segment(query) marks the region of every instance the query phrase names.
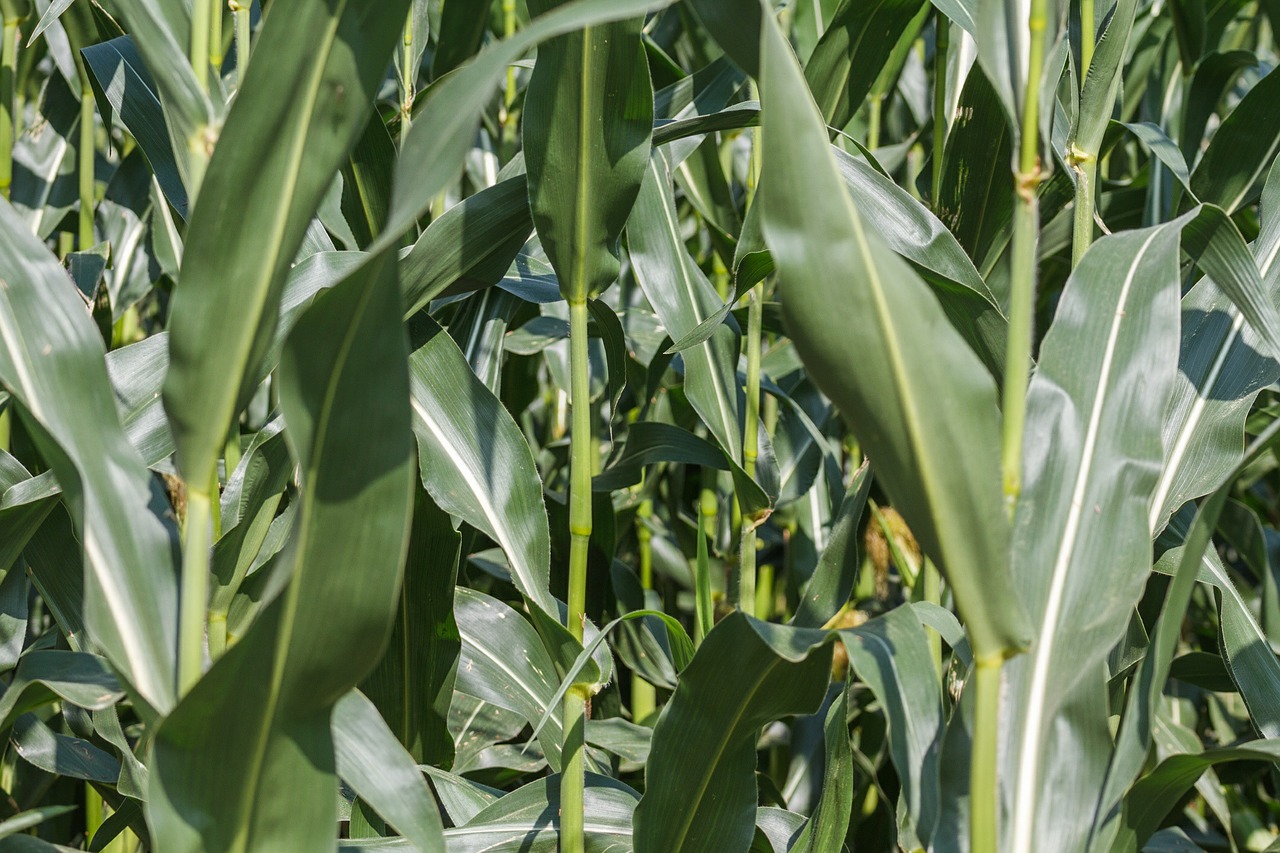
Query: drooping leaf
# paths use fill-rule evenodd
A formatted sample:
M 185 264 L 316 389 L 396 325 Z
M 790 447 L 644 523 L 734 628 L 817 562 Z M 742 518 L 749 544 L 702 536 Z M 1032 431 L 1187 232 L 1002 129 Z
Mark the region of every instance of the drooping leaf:
M 793 54 L 772 25 L 762 39 L 766 60 L 761 84 L 764 107 L 764 177 L 761 188 L 764 234 L 779 268 L 786 325 L 815 382 L 831 396 L 875 462 L 879 480 L 928 553 L 946 574 L 978 657 L 1008 654 L 1024 645 L 1027 628 L 1024 614 L 1010 579 L 1005 555 L 1008 532 L 1000 492 L 996 388 L 989 374 L 944 317 L 941 307 L 913 271 L 864 227 L 862 217 L 845 195 L 829 191 L 840 182 L 819 112 L 803 90 Z M 852 338 L 884 355 L 851 370 L 847 352 Z M 923 339 L 932 342 L 927 351 L 915 345 Z
M 111 416 L 115 406 L 106 372 L 102 340 L 60 264 L 27 228 L 7 202 L 0 202 L 0 382 L 10 391 L 65 491 L 65 499 L 84 543 L 86 595 L 84 617 L 93 638 L 146 701 L 162 712 L 173 704 L 177 597 L 168 530 L 152 509 L 162 499 L 136 450 L 129 445 L 119 421 Z

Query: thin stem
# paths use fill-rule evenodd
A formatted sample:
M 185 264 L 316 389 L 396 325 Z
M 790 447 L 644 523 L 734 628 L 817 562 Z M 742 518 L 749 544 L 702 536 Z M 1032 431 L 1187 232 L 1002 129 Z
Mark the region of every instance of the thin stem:
M 923 571 L 923 600 L 936 605 L 941 605 L 941 578 L 939 570 L 929 558 L 925 556 Z M 940 686 L 943 684 L 942 647 L 941 637 L 936 631 L 930 629 L 927 633 L 931 656 L 934 662 Z
M 592 430 L 588 349 L 588 307 L 585 298 L 569 304 L 571 378 L 570 399 L 572 426 L 570 434 L 570 554 L 567 605 L 569 630 L 578 641 L 582 641 L 585 615 L 588 546 L 592 530 L 591 481 L 593 467 L 591 434 Z M 587 708 L 586 693 L 576 687 L 566 693 L 563 706 L 564 740 L 562 751 L 560 850 L 564 853 L 581 853 L 584 846 L 584 796 L 585 774 L 583 756 Z
M 186 694 L 200 678 L 203 672 L 205 632 L 209 585 L 211 536 L 213 523 L 211 494 L 216 488 L 206 491 L 198 491 L 188 488 L 186 499 L 186 516 L 183 532 L 183 552 L 179 624 L 178 679 L 179 696 Z
M 702 640 L 710 631 L 714 624 L 714 611 L 711 592 L 708 545 L 708 540 L 715 537 L 717 508 L 716 491 L 707 484 L 714 482 L 713 474 L 704 469 L 703 473 L 704 483 L 699 500 L 698 515 L 699 521 L 695 565 L 695 644 L 700 644 Z
M 999 708 L 1001 683 L 1002 659 L 998 657 L 979 659 L 976 664 L 976 698 L 975 725 L 972 740 L 970 789 L 970 853 L 994 853 L 998 848 L 998 776 Z
M 935 214 L 939 212 L 942 186 L 945 145 L 947 130 L 946 82 L 950 23 L 945 15 L 938 13 L 936 19 L 936 28 L 934 74 L 932 173 L 931 194 L 931 202 Z
M 743 459 L 745 472 L 754 479 L 758 452 L 758 432 L 760 401 L 760 371 L 763 282 L 752 287 L 749 293 L 747 349 L 746 404 L 743 445 Z M 756 543 L 755 520 L 743 517 L 741 531 L 741 550 L 739 564 L 739 608 L 749 616 L 756 616 Z
M 19 37 L 18 20 L 5 18 L 3 25 L 3 43 L 0 47 L 0 194 L 6 199 L 10 198 L 12 179 L 12 159 L 14 140 L 14 122 L 16 67 Z
M 215 74 L 220 76 L 224 60 L 222 20 L 222 10 L 220 0 L 214 0 L 209 5 L 210 14 L 209 18 L 210 64 Z
M 214 0 L 193 0 L 192 13 L 191 42 L 189 46 L 191 66 L 200 88 L 207 91 L 209 87 L 210 49 L 210 28 L 208 24 L 211 17 L 210 8 Z
M 415 33 L 413 26 L 413 9 L 409 10 L 403 33 L 401 61 L 401 100 L 399 142 L 402 149 L 412 124 L 412 112 L 416 91 L 416 69 L 413 62 Z
M 1039 151 L 1039 100 L 1044 61 L 1044 35 L 1046 27 L 1046 0 L 1031 0 L 1029 23 L 1030 50 L 1021 127 L 1021 141 L 1019 165 L 1015 177 L 1015 207 L 1012 249 L 1010 312 L 1005 371 L 1003 410 L 1002 463 L 1006 512 L 1012 519 L 1021 489 L 1021 458 L 1027 387 L 1029 382 L 1033 334 L 1039 218 L 1037 193 L 1041 178 Z
M 1095 5 L 1094 0 L 1080 0 L 1081 26 L 1081 62 L 1080 79 L 1082 85 L 1091 63 L 1095 48 L 1096 38 L 1095 13 Z
M 1093 240 L 1094 234 L 1095 200 L 1095 189 L 1097 169 L 1097 159 L 1094 154 L 1078 150 L 1073 147 L 1068 156 L 1068 163 L 1076 174 L 1075 199 L 1073 217 L 1072 268 L 1077 267 Z
M 7 407 L 0 411 L 0 450 L 8 451 L 11 450 L 11 407 Z
M 653 501 L 647 498 L 642 500 L 637 510 L 636 528 L 639 550 L 640 578 L 642 589 L 647 591 L 653 589 L 652 554 L 652 531 L 648 525 L 653 513 Z M 656 691 L 653 685 L 637 674 L 632 673 L 631 708 L 633 722 L 640 723 L 652 714 L 656 707 Z
M 872 151 L 876 150 L 879 146 L 883 97 L 875 94 L 868 97 L 868 117 L 867 148 Z
M 251 0 L 229 0 L 229 7 L 233 12 L 235 24 L 237 88 L 243 84 L 250 58 L 251 46 Z
M 85 70 L 82 66 L 80 70 L 81 82 L 80 123 L 79 132 L 78 169 L 79 188 L 78 247 L 80 251 L 88 250 L 94 243 L 94 114 L 94 95 Z

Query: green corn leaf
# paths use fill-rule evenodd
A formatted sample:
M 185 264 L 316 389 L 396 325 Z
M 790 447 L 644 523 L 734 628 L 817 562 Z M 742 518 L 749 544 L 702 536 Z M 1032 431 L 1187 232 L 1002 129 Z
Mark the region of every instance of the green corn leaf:
M 170 369 L 165 383 L 164 402 L 172 424 L 179 466 L 191 489 L 204 492 L 213 483 L 218 456 L 233 418 L 256 387 L 257 373 L 274 330 L 281 289 L 303 235 L 346 153 L 360 136 L 391 48 L 399 36 L 408 0 L 372 7 L 349 1 L 291 0 L 274 5 L 262 29 L 257 53 L 220 136 L 201 197 L 191 215 L 180 278 L 170 316 Z M 348 45 L 359 42 L 363 48 L 354 54 Z
M 634 204 L 649 158 L 653 120 L 653 93 L 639 37 L 641 19 L 588 27 L 542 44 L 526 98 L 523 127 L 525 160 L 529 179 L 529 198 L 535 226 L 552 266 L 556 269 L 564 297 L 572 303 L 597 295 L 617 278 L 618 269 L 618 239 Z M 557 4 L 550 0 L 537 0 L 530 11 L 545 12 Z
M 1222 123 L 1192 173 L 1191 184 L 1197 198 L 1206 203 L 1215 203 L 1231 214 L 1252 198 L 1257 184 L 1270 169 L 1280 148 L 1280 118 L 1271 107 L 1280 96 L 1280 75 L 1273 72 L 1258 81 Z
M 357 795 L 411 843 L 421 853 L 444 853 L 446 848 L 439 813 L 426 782 L 413 759 L 393 734 L 372 702 L 357 691 L 352 691 L 337 702 L 333 710 L 332 727 L 337 770 L 341 778 L 351 786 Z
M 422 483 L 439 506 L 489 535 L 506 553 L 517 589 L 546 614 L 559 613 L 548 587 L 550 564 L 550 536 L 538 470 L 517 424 L 484 384 L 479 381 L 449 335 L 438 334 L 410 357 L 411 395 L 414 434 L 417 438 Z
M 843 0 L 805 66 L 805 76 L 825 122 L 835 128 L 844 128 L 866 99 L 899 40 L 917 14 L 927 6 L 927 0 Z
M 93 639 L 145 702 L 164 712 L 174 701 L 176 614 L 176 588 L 168 529 L 149 507 L 159 497 L 137 451 L 131 447 L 117 418 L 105 366 L 102 339 L 63 269 L 7 203 L 0 203 L 0 342 L 0 382 L 8 389 L 67 494 L 65 499 L 84 544 L 86 597 L 83 615 Z
M 764 177 L 761 188 L 764 234 L 778 266 L 787 327 L 814 380 L 835 402 L 875 462 L 879 480 L 928 553 L 946 574 L 978 657 L 1008 654 L 1022 647 L 1028 634 L 1025 616 L 1009 575 L 1006 552 L 1008 534 L 1000 492 L 996 390 L 989 374 L 945 318 L 941 307 L 915 273 L 870 232 L 847 196 L 830 192 L 840 181 L 816 107 L 804 93 L 795 60 L 776 28 L 769 27 L 763 40 L 766 60 L 761 86 L 764 105 Z M 850 339 L 884 354 L 851 370 L 848 355 Z M 916 344 L 924 339 L 932 342 L 926 351 Z
M 293 538 L 265 594 L 268 602 L 243 636 L 222 656 L 154 733 L 150 756 L 149 821 L 159 846 L 171 851 L 333 849 L 336 817 L 334 759 L 329 720 L 334 704 L 373 669 L 381 655 L 394 620 L 411 519 L 413 479 L 407 353 L 400 322 L 400 299 L 393 269 L 384 262 L 322 294 L 290 332 L 280 369 L 282 410 L 303 489 Z M 289 779 L 290 797 L 277 799 L 267 794 L 274 779 Z

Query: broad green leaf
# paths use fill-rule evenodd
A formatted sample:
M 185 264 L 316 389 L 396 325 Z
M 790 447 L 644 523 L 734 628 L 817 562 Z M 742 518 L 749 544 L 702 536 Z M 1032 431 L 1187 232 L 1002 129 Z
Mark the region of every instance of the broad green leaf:
M 883 707 L 889 726 L 889 751 L 903 786 L 903 799 L 917 833 L 925 842 L 931 838 L 939 810 L 940 751 L 946 721 L 940 684 L 925 630 L 913 607 L 899 607 L 857 628 L 838 632 L 848 653 L 851 669 L 871 690 Z
M 899 40 L 918 13 L 926 7 L 927 0 L 844 0 L 805 65 L 805 76 L 825 122 L 835 128 L 844 128 L 863 104 Z
M 137 451 L 129 445 L 119 421 L 111 415 L 115 406 L 105 366 L 102 339 L 61 266 L 6 202 L 0 204 L 0 381 L 8 390 L 66 492 L 64 497 L 84 544 L 86 597 L 84 615 L 91 636 L 144 700 L 158 710 L 168 710 L 174 700 L 177 595 L 168 529 L 150 509 L 153 500 L 161 499 Z
M 538 633 L 523 616 L 495 599 L 464 587 L 458 587 L 455 594 L 455 615 L 462 642 L 457 674 L 456 690 L 518 713 L 532 726 L 548 714 L 539 742 L 553 770 L 558 768 L 563 735 L 559 705 L 552 702 L 558 682 L 555 664 Z
M 628 225 L 628 245 L 631 262 L 644 293 L 673 339 L 682 339 L 719 308 L 721 302 L 709 280 L 689 255 L 684 245 L 676 215 L 673 189 L 664 154 L 654 153 Z M 740 421 L 742 391 L 736 378 L 737 350 L 736 336 L 728 327 L 720 326 L 707 340 L 682 352 L 687 397 L 722 450 L 740 465 L 742 460 L 742 439 Z
M 845 605 L 853 591 L 861 564 L 857 543 L 860 524 L 873 478 L 868 461 L 864 462 L 855 473 L 832 524 L 831 532 L 812 575 L 801 591 L 801 597 L 794 616 L 789 623 L 798 627 L 816 628 L 824 625 Z
M 1280 116 L 1272 107 L 1280 97 L 1280 75 L 1273 71 L 1259 81 L 1224 119 L 1192 173 L 1191 183 L 1197 198 L 1204 202 L 1217 204 L 1232 214 L 1251 198 L 1257 183 L 1271 169 L 1280 145 Z
M 488 286 L 501 279 L 529 237 L 533 226 L 529 205 L 526 179 L 522 175 L 506 179 L 469 197 L 451 208 L 429 226 L 400 262 L 402 287 L 407 314 L 411 315 L 442 293 Z
M 941 307 L 912 269 L 865 228 L 863 218 L 845 194 L 830 192 L 840 181 L 817 108 L 804 91 L 798 67 L 776 28 L 769 26 L 763 38 L 764 176 L 760 190 L 765 238 L 778 265 L 786 325 L 814 381 L 833 399 L 876 465 L 878 479 L 929 554 L 945 573 L 978 657 L 1009 654 L 1023 646 L 1027 633 L 1026 619 L 1008 572 L 1006 552 L 1008 532 L 1000 493 L 996 388 L 987 370 L 946 320 Z M 852 365 L 848 350 L 852 340 L 883 355 Z
M 115 786 L 120 773 L 120 763 L 111 755 L 84 739 L 55 732 L 34 714 L 26 714 L 18 719 L 11 736 L 11 743 L 17 753 L 24 761 L 50 774 Z
M 1178 557 L 1178 562 L 1148 649 L 1135 674 L 1112 758 L 1094 831 L 1109 835 L 1107 824 L 1120 818 L 1118 807 L 1126 791 L 1140 772 L 1148 756 L 1157 722 L 1156 715 L 1195 584 L 1198 569 L 1231 491 L 1230 487 L 1248 465 L 1271 449 L 1280 433 L 1279 419 L 1254 441 L 1244 459 L 1231 476 L 1199 509 Z
M 633 17 L 670 4 L 673 0 L 574 0 L 538 17 L 509 38 L 487 47 L 470 63 L 434 87 L 407 138 L 399 161 L 388 225 L 375 247 L 381 249 L 396 243 L 429 206 L 432 200 L 459 172 L 489 98 L 508 66 L 541 41 L 584 28 Z
M 529 447 L 515 421 L 489 389 L 476 377 L 450 336 L 438 333 L 409 359 L 414 434 L 417 439 L 422 483 L 442 510 L 458 516 L 493 539 L 505 551 L 517 589 L 544 612 L 553 615 L 559 613 L 548 587 L 550 564 L 550 536 L 542 494 L 542 483 Z
M 108 707 L 124 696 L 124 691 L 104 659 L 87 653 L 55 650 L 33 650 L 22 657 L 12 679 L 0 699 L 0 730 L 8 730 L 19 716 L 61 699 L 79 707 L 92 710 Z
M 287 0 L 273 5 L 262 29 L 252 62 L 222 131 L 188 229 L 181 273 L 170 314 L 170 368 L 163 393 L 177 448 L 177 461 L 190 489 L 204 493 L 214 481 L 217 459 L 234 417 L 256 387 L 257 372 L 273 334 L 283 281 L 305 232 L 347 151 L 358 140 L 386 66 L 386 58 L 399 36 L 408 0 L 397 0 L 374 8 L 351 0 Z
M 785 715 L 814 713 L 821 704 L 829 678 L 831 655 L 828 634 L 818 631 L 800 631 L 756 622 L 736 611 L 715 625 L 682 675 L 675 693 L 664 707 L 656 726 L 645 776 L 645 792 L 635 814 L 635 848 L 639 853 L 719 849 L 742 850 L 751 844 L 756 803 L 756 741 L 760 727 Z
M 445 844 L 440 816 L 426 782 L 413 759 L 393 734 L 372 702 L 357 691 L 352 691 L 338 701 L 334 708 L 331 726 L 338 774 L 380 816 L 411 842 L 420 853 L 444 852 Z
M 559 777 L 554 775 L 530 783 L 503 797 L 477 814 L 463 826 L 444 831 L 450 853 L 485 853 L 489 851 L 518 850 L 527 853 L 555 853 L 558 849 Z M 636 801 L 636 793 L 617 780 L 587 772 L 584 792 L 584 822 L 585 850 L 595 853 L 631 848 L 632 817 Z
M 1133 787 L 1125 799 L 1124 830 L 1113 849 L 1132 849 L 1140 847 L 1174 808 L 1204 771 L 1222 763 L 1236 761 L 1259 761 L 1273 763 L 1280 759 L 1280 741 L 1268 739 L 1251 741 L 1237 745 L 1212 749 L 1196 754 L 1175 755 L 1167 758 Z
M 1184 103 L 1181 134 L 1179 138 L 1185 155 L 1194 161 L 1201 153 L 1206 125 L 1228 89 L 1232 87 L 1243 69 L 1258 65 L 1257 57 L 1248 51 L 1234 50 L 1223 52 L 1214 52 L 1203 58 L 1195 69 Z
M 1129 614 L 1141 598 L 1149 567 L 1148 515 L 1162 454 L 1160 424 L 1173 388 L 1177 342 L 1178 232 L 1195 214 L 1171 224 L 1107 237 L 1092 246 L 1068 280 L 1055 319 L 1041 346 L 1039 364 L 1028 391 L 1026 436 L 1037 437 L 1024 447 L 1025 484 L 1013 533 L 1014 572 L 1036 632 L 1028 657 L 1010 662 L 1009 681 L 1012 737 L 1004 768 L 1011 789 L 1011 849 L 1029 851 L 1041 833 L 1053 833 L 1071 847 L 1083 845 L 1085 828 L 1073 815 L 1095 806 L 1108 752 L 1095 746 L 1106 733 L 1106 707 L 1093 701 L 1103 696 L 1102 670 L 1111 648 L 1122 638 Z M 1048 779 L 1063 781 L 1059 794 L 1048 798 Z M 1099 585 L 1106 583 L 1108 595 L 1098 596 Z
M 138 142 L 167 200 L 183 218 L 187 216 L 188 196 L 174 152 L 170 133 L 155 84 L 142 60 L 132 37 L 125 36 L 89 46 L 83 50 L 84 59 L 120 120 Z
M 199 162 L 206 159 L 210 138 L 218 135 L 219 110 L 200 85 L 191 66 L 188 53 L 191 37 L 191 6 L 179 0 L 120 0 L 116 4 L 129 26 L 131 38 L 145 62 L 145 67 L 155 81 L 178 171 L 189 194 L 194 195 L 201 179 Z
M 1243 422 L 1259 391 L 1280 377 L 1280 373 L 1259 334 L 1218 284 L 1208 277 L 1195 285 L 1182 299 L 1182 343 L 1175 391 L 1164 419 L 1165 458 L 1150 515 L 1151 535 L 1158 533 L 1172 513 L 1187 501 L 1214 490 L 1239 460 L 1244 448 Z M 1273 303 L 1280 290 L 1280 168 L 1273 165 L 1264 190 L 1261 205 L 1262 230 L 1253 246 L 1253 255 L 1263 283 L 1262 300 Z
M 33 828 L 48 820 L 78 810 L 77 806 L 70 805 L 42 806 L 24 810 L 0 823 L 0 839 L 6 839 L 17 834 Z
M 372 670 L 381 656 L 394 619 L 410 525 L 413 475 L 406 347 L 401 329 L 400 297 L 393 269 L 385 259 L 318 297 L 290 333 L 280 368 L 281 406 L 303 487 L 293 537 L 263 594 L 267 602 L 245 634 L 213 666 L 155 732 L 150 750 L 149 820 L 158 846 L 175 852 L 212 850 L 259 851 L 335 849 L 334 759 L 329 720 L 333 705 Z M 276 780 L 288 780 L 289 798 L 270 796 Z
M 414 517 L 399 606 L 387 651 L 377 667 L 365 680 L 361 688 L 386 719 L 398 740 L 418 762 L 451 767 L 455 753 L 447 721 L 461 641 L 453 614 L 453 591 L 456 580 L 461 538 L 448 515 L 438 508 L 421 489 L 416 489 Z
M 483 14 L 468 0 L 445 0 L 441 3 L 439 30 L 433 34 L 437 45 L 431 61 L 431 72 L 433 77 L 438 78 L 462 64 L 477 52 L 482 45 L 487 23 L 487 16 Z M 425 32 L 415 32 L 415 41 L 425 46 L 427 36 Z M 416 7 L 426 3 L 414 3 Z
M 837 700 L 831 703 L 824 725 L 825 745 L 825 759 L 823 767 L 823 783 L 820 798 L 811 817 L 791 848 L 799 853 L 820 853 L 842 847 L 849 827 L 854 795 L 854 770 L 847 717 L 848 709 L 847 690 L 842 689 Z
M 560 280 L 562 294 L 573 304 L 592 297 L 611 285 L 618 275 L 618 240 L 636 199 L 649 159 L 653 119 L 653 96 L 646 59 L 639 38 L 642 19 L 635 18 L 560 36 L 543 44 L 526 95 L 523 117 L 523 150 L 528 173 L 530 206 L 541 243 Z M 535 0 L 530 11 L 542 13 L 559 4 L 553 0 Z

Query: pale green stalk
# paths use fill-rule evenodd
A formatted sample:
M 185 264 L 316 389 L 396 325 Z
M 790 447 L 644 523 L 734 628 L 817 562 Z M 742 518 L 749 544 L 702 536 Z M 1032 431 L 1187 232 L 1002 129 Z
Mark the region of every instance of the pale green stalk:
M 12 179 L 12 162 L 15 123 L 14 119 L 17 52 L 19 48 L 19 20 L 6 18 L 3 23 L 3 43 L 0 47 L 0 194 L 6 199 L 10 198 Z
M 79 204 L 78 231 L 78 247 L 81 252 L 89 249 L 94 243 L 94 214 L 95 196 L 94 173 L 94 96 L 87 72 L 82 63 L 78 63 L 81 86 L 78 161 Z
M 179 618 L 178 659 L 178 691 L 180 696 L 186 694 L 200 678 L 203 672 L 205 635 L 209 586 L 211 536 L 213 525 L 213 499 L 210 493 L 216 493 L 216 485 L 211 490 L 197 491 L 188 485 L 186 500 L 186 515 L 183 531 L 183 552 Z
M 1095 16 L 1095 0 L 1080 0 L 1081 26 L 1081 59 L 1080 80 L 1084 80 L 1090 67 L 1095 48 L 1096 35 Z
M 947 125 L 946 87 L 947 63 L 949 48 L 949 21 L 946 16 L 939 12 L 936 19 L 936 29 L 933 104 L 933 130 L 931 200 L 934 214 L 940 213 L 940 204 Z
M 879 145 L 883 96 L 874 93 L 869 96 L 868 103 L 868 117 L 867 146 L 868 150 L 875 151 Z
M 997 771 L 999 728 L 999 711 L 1002 659 L 977 660 L 975 669 L 976 713 L 971 752 L 970 853 L 995 853 L 998 849 L 998 800 Z
M 202 90 L 208 91 L 209 85 L 210 53 L 210 29 L 209 24 L 213 0 L 192 0 L 192 21 L 189 54 L 191 65 L 197 81 Z
M 585 297 L 569 303 L 571 380 L 570 485 L 569 497 L 570 531 L 569 580 L 567 601 L 568 627 L 573 636 L 581 643 L 584 628 L 588 549 L 592 528 L 591 481 L 593 468 L 591 435 L 592 431 L 588 350 L 588 306 Z M 560 846 L 561 853 L 581 853 L 584 846 L 584 752 L 587 697 L 582 688 L 575 686 L 566 693 L 563 704 L 564 734 L 561 787 Z
M 714 482 L 714 474 L 704 469 L 703 473 L 704 485 L 701 491 L 698 510 L 698 530 L 695 565 L 695 644 L 699 644 L 714 626 L 714 609 L 711 592 L 708 545 L 708 540 L 715 537 L 717 508 L 716 492 L 706 484 Z
M 767 621 L 772 618 L 775 597 L 774 588 L 774 565 L 766 563 L 758 567 L 755 601 L 755 617 Z
M 234 14 L 237 61 L 237 86 L 242 86 L 250 58 L 251 44 L 251 0 L 229 0 L 229 7 Z
M 743 444 L 744 471 L 754 480 L 758 451 L 758 435 L 760 392 L 760 371 L 763 283 L 757 283 L 749 293 L 747 348 L 746 408 Z M 741 544 L 739 564 L 739 606 L 747 615 L 756 616 L 756 564 L 757 550 L 754 519 L 744 518 L 741 530 Z
M 935 565 L 928 557 L 924 557 L 923 574 L 923 600 L 932 604 L 941 605 L 941 574 Z M 943 685 L 942 649 L 941 636 L 935 631 L 931 629 L 926 631 L 931 655 L 934 662 L 940 686 Z
M 652 531 L 648 525 L 653 513 L 652 499 L 644 498 L 637 509 L 636 525 L 639 553 L 640 580 L 642 588 L 647 591 L 653 589 L 652 564 Z M 632 673 L 631 708 L 633 722 L 639 723 L 651 715 L 656 708 L 656 691 L 653 685 L 637 674 Z
M 1021 125 L 1021 144 L 1018 168 L 1015 174 L 1015 208 L 1012 241 L 1012 259 L 1010 309 L 1003 405 L 1003 467 L 1006 510 L 1011 520 L 1021 489 L 1021 456 L 1027 389 L 1030 373 L 1035 301 L 1036 251 L 1038 236 L 1038 189 L 1042 177 L 1039 153 L 1039 94 L 1044 62 L 1044 35 L 1046 27 L 1046 0 L 1031 0 L 1029 23 L 1030 37 L 1029 66 Z
M 209 13 L 210 64 L 215 75 L 220 75 L 224 60 L 223 44 L 222 15 L 221 3 L 217 0 L 209 3 Z
M 1077 267 L 1094 239 L 1095 199 L 1095 189 L 1097 169 L 1097 158 L 1095 154 L 1077 149 L 1073 145 L 1068 153 L 1067 162 L 1076 175 L 1076 180 L 1073 215 L 1072 268 Z
M 504 142 L 508 145 L 514 145 L 517 132 L 517 123 L 513 110 L 517 94 L 517 84 L 516 69 L 514 65 L 507 65 L 503 99 L 502 122 L 502 131 Z M 504 38 L 510 38 L 516 31 L 516 0 L 502 0 L 503 24 Z
M 406 20 L 402 42 L 400 89 L 401 93 L 400 126 L 399 138 L 401 147 L 403 147 L 412 123 L 412 112 L 416 91 L 416 69 L 413 65 L 415 35 L 413 25 L 413 11 L 411 7 Z

